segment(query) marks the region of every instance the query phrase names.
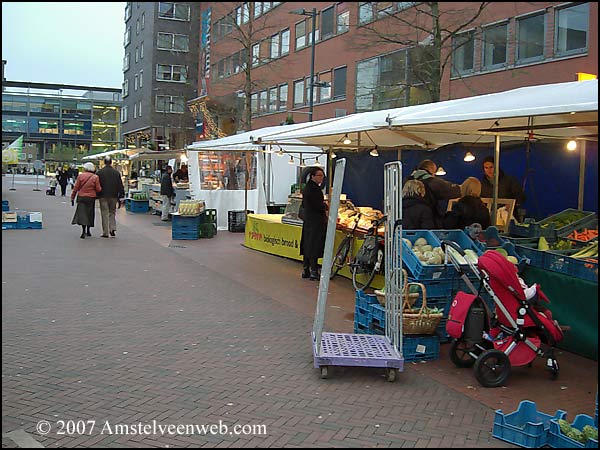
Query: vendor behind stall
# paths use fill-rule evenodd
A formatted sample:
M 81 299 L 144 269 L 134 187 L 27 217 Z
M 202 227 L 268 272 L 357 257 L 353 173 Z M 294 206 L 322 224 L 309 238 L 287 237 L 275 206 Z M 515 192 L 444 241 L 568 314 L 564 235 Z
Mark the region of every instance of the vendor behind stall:
M 182 164 L 178 170 L 174 174 L 173 178 L 175 182 L 189 182 L 188 169 L 187 165 L 183 164 Z

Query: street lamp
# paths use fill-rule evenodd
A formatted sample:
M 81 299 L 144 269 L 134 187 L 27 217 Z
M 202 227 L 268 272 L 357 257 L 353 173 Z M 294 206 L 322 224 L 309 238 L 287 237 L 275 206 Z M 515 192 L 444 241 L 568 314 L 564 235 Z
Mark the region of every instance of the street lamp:
M 316 83 L 314 83 L 315 50 L 316 19 L 317 12 L 315 7 L 310 11 L 303 9 L 298 9 L 290 11 L 291 14 L 302 15 L 307 16 L 312 18 L 312 30 L 311 34 L 312 38 L 311 47 L 311 67 L 310 71 L 309 92 L 309 122 L 312 122 L 314 101 L 313 96 L 314 88 Z

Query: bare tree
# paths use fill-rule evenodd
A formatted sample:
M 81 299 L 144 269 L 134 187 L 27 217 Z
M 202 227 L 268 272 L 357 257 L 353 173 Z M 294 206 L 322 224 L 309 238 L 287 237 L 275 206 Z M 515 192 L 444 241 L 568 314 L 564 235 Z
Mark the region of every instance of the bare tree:
M 453 60 L 453 54 L 466 43 L 456 39 L 458 35 L 473 28 L 490 2 L 473 2 L 460 9 L 456 9 L 456 3 L 420 2 L 399 3 L 394 2 L 375 2 L 361 5 L 361 17 L 356 31 L 353 45 L 359 48 L 389 44 L 408 50 L 404 61 L 411 84 L 421 84 L 425 89 L 431 102 L 440 101 L 440 89 L 443 77 Z
M 237 129 L 251 130 L 252 121 L 251 94 L 264 87 L 254 76 L 255 70 L 271 60 L 271 36 L 275 31 L 279 31 L 282 25 L 275 22 L 274 15 L 261 10 L 263 2 L 245 2 L 231 12 L 231 3 L 224 2 L 213 9 L 213 17 L 223 17 L 218 25 L 227 29 L 226 34 L 219 39 L 220 45 L 225 53 L 221 54 L 213 51 L 212 60 L 218 60 L 227 56 L 232 56 L 239 59 L 232 61 L 231 73 L 228 78 L 220 79 L 220 74 L 212 73 L 213 85 L 227 86 L 234 94 L 221 99 L 225 110 L 236 112 L 240 122 Z M 259 57 L 253 54 L 253 49 L 258 45 L 259 51 Z M 277 63 L 267 65 L 269 69 L 276 70 Z M 269 50 L 267 55 L 263 52 L 267 47 Z M 243 103 L 239 105 L 242 98 Z M 257 10 L 261 14 L 256 14 Z

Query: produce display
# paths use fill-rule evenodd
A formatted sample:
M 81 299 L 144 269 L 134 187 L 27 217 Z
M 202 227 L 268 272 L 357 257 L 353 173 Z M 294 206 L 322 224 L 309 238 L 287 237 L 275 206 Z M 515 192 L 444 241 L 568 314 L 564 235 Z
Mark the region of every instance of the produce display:
M 204 202 L 196 200 L 181 200 L 179 203 L 179 207 L 178 211 L 180 215 L 186 216 L 193 215 L 197 215 L 201 214 L 204 210 Z
M 570 438 L 580 443 L 585 444 L 587 440 L 592 439 L 598 441 L 598 429 L 590 425 L 586 425 L 580 430 L 574 427 L 567 421 L 563 419 L 559 419 L 558 422 L 560 429 L 561 433 Z
M 598 229 L 591 229 L 585 228 L 581 231 L 573 230 L 567 237 L 575 240 L 588 242 L 589 241 L 598 238 Z
M 358 221 L 357 229 L 358 228 L 364 231 L 368 231 L 371 227 L 373 221 L 383 217 L 383 213 L 379 210 L 368 207 L 356 207 L 349 201 L 344 201 L 338 209 L 338 223 L 342 228 L 352 229 L 357 219 Z M 383 227 L 378 231 L 383 232 Z
M 144 192 L 136 192 L 131 194 L 131 199 L 133 200 L 137 200 L 141 201 L 148 200 L 147 194 Z
M 590 214 L 582 211 L 572 210 L 566 210 L 562 212 L 541 221 L 539 225 L 543 228 L 546 228 L 552 226 L 556 229 L 559 229 L 571 224 L 588 216 Z
M 429 245 L 426 239 L 422 237 L 416 239 L 414 245 L 413 245 L 409 239 L 403 237 L 403 240 L 409 248 L 411 248 L 413 252 L 422 264 L 431 265 L 441 265 L 444 259 L 444 252 L 441 247 Z

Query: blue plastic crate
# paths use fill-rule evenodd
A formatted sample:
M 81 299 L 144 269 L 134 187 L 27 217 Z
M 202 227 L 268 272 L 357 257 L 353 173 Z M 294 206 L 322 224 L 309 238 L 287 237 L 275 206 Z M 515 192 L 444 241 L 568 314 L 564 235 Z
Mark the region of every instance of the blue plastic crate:
M 557 419 L 551 419 L 549 428 L 547 445 L 553 448 L 598 448 L 598 441 L 592 439 L 588 440 L 584 443 L 581 443 L 565 435 L 561 431 Z M 589 425 L 596 428 L 593 418 L 584 414 L 580 414 L 575 417 L 574 422 L 570 425 L 574 428 L 580 431 L 582 430 L 584 426 Z
M 127 199 L 126 206 L 126 211 L 127 209 L 127 203 L 129 203 L 129 211 L 133 213 L 145 213 L 149 211 L 149 201 L 147 200 L 139 200 Z
M 365 294 L 363 290 L 357 290 L 355 297 L 355 305 L 360 308 L 367 313 L 370 311 L 369 305 L 374 304 L 378 304 L 377 298 L 375 294 Z
M 543 236 L 549 238 L 556 238 L 556 230 L 552 226 L 546 227 L 541 227 L 539 223 L 532 220 L 531 219 L 528 223 L 526 218 L 526 222 L 522 223 L 518 223 L 513 220 L 510 221 L 509 226 L 509 235 L 517 237 L 536 238 Z
M 434 360 L 439 359 L 439 337 L 435 335 L 404 335 L 402 345 L 404 360 L 407 362 Z
M 2 229 L 4 230 L 13 229 L 17 229 L 17 222 L 2 222 Z
M 8 204 L 4 204 L 3 202 L 2 207 L 2 211 L 5 212 L 9 211 L 9 206 Z
M 178 227 L 184 229 L 188 228 L 192 228 L 198 230 L 201 223 L 201 216 L 199 215 L 192 216 L 188 216 L 176 214 L 172 214 L 172 223 L 173 227 Z
M 370 323 L 370 315 L 371 314 L 362 312 L 357 306 L 355 309 L 354 320 L 355 325 L 357 323 L 361 325 L 366 328 L 368 328 Z
M 571 214 L 576 214 L 581 216 L 581 218 L 572 222 L 571 223 L 560 228 L 556 228 L 552 225 L 550 225 L 554 230 L 554 235 L 558 237 L 562 237 L 566 236 L 579 227 L 584 227 L 592 223 L 597 219 L 594 212 L 585 211 L 569 208 L 546 218 L 539 222 L 540 227 L 546 224 L 550 224 L 557 219 L 564 215 Z
M 42 229 L 42 222 L 35 222 L 24 221 L 20 222 L 17 222 L 17 229 Z
M 463 231 L 458 229 L 453 230 L 432 230 L 432 233 L 437 237 L 440 242 L 444 240 L 452 241 L 459 245 L 463 250 L 472 249 L 479 257 L 482 253 L 480 247 L 476 245 L 474 241 Z M 466 264 L 461 266 L 467 266 Z
M 416 280 L 433 280 L 453 278 L 457 276 L 457 271 L 451 264 L 431 265 L 423 264 L 404 240 L 402 242 L 402 259 L 403 263 L 411 277 Z M 438 247 L 442 245 L 434 234 L 428 230 L 402 230 L 403 240 L 408 239 L 414 247 L 415 241 L 419 238 L 425 238 L 431 247 Z
M 492 435 L 494 437 L 519 446 L 527 448 L 540 448 L 547 444 L 549 427 L 551 419 L 564 419 L 566 412 L 558 409 L 554 416 L 537 411 L 535 402 L 524 400 L 520 402 L 517 411 L 507 414 L 503 414 L 501 410 L 496 410 Z
M 457 277 L 453 278 L 437 280 L 423 280 L 419 281 L 412 277 L 408 277 L 408 282 L 420 282 L 425 286 L 426 290 L 427 299 L 429 300 L 430 297 L 451 297 L 457 285 Z
M 443 318 L 438 326 L 435 331 L 435 335 L 438 336 L 440 344 L 441 343 L 446 343 L 450 341 L 450 337 L 447 332 L 446 329 L 447 318 Z
M 199 239 L 199 235 L 198 232 L 190 231 L 175 231 L 173 232 L 172 233 L 172 239 L 175 240 L 195 240 Z
M 355 322 L 354 325 L 354 333 L 357 334 L 370 334 L 370 331 L 368 326 L 365 326 Z

